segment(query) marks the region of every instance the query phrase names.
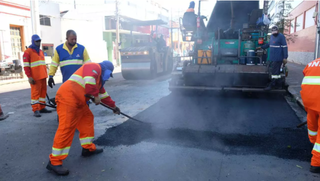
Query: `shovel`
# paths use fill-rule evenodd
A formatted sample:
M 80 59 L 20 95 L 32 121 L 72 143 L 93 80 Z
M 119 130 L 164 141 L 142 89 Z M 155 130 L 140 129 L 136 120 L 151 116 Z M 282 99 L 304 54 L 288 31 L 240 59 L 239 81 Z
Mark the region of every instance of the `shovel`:
M 127 115 L 128 114 L 125 114 L 121 112 L 120 113 L 120 114 L 128 118 L 138 122 L 141 123 L 145 123 L 132 117 Z M 102 102 L 100 102 L 100 106 L 101 105 L 113 111 L 115 111 L 113 108 L 107 105 Z M 90 98 L 94 103 L 94 97 L 89 95 L 85 95 L 85 97 Z

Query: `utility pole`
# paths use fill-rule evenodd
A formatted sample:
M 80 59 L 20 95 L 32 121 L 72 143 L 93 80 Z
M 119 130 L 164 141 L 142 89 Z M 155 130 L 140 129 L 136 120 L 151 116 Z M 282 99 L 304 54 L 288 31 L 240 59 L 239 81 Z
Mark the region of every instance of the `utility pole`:
M 320 16 L 320 4 L 318 0 L 318 4 L 317 17 L 315 18 L 316 22 L 317 30 L 316 35 L 316 39 L 315 54 L 315 59 L 319 58 L 320 56 L 320 45 L 319 47 L 320 41 L 320 18 L 319 20 Z
M 115 51 L 116 55 L 116 65 L 120 65 L 119 52 L 119 45 L 120 41 L 119 30 L 119 23 L 120 25 L 119 21 L 120 17 L 119 19 L 119 1 L 117 0 L 115 0 L 116 8 L 116 13 L 115 11 L 116 19 L 116 53 Z
M 76 0 L 74 0 L 74 9 L 76 9 Z
M 40 22 L 39 11 L 39 7 L 38 0 L 30 0 L 30 6 L 31 18 L 32 28 L 32 32 L 33 34 L 37 34 L 40 35 Z
M 173 14 L 172 16 L 173 12 L 172 13 L 173 9 L 171 7 L 171 24 L 170 22 L 171 26 L 171 45 L 172 51 L 174 49 L 173 46 Z
M 180 30 L 178 30 L 178 52 L 180 55 L 181 57 L 180 48 Z M 180 17 L 180 8 L 178 11 L 178 17 Z M 180 24 L 180 23 L 179 22 L 179 24 Z

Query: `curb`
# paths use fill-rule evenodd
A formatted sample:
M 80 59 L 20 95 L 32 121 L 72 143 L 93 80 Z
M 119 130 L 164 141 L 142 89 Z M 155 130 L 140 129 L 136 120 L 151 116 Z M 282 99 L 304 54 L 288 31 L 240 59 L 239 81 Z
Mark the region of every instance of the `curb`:
M 0 86 L 3 85 L 13 84 L 17 83 L 28 82 L 28 80 L 24 79 L 20 80 L 18 80 L 7 82 L 0 82 Z
M 294 87 L 298 87 L 296 86 L 289 86 L 287 90 L 287 91 L 291 96 L 291 97 L 295 99 L 295 100 L 301 108 L 305 111 L 305 110 L 302 99 L 301 98 L 300 93 L 295 90 Z

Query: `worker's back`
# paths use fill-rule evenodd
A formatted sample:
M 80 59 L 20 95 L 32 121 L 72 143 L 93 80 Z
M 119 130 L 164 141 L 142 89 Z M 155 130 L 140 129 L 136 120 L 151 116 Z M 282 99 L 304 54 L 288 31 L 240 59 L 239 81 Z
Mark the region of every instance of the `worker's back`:
M 97 65 L 97 63 L 87 63 L 82 66 L 64 83 L 61 86 L 58 90 L 56 96 L 56 101 L 57 103 L 62 102 L 65 104 L 73 106 L 82 106 L 86 105 L 87 99 L 85 96 L 86 93 L 85 88 L 85 83 L 86 85 L 85 78 L 83 75 L 84 69 L 89 68 L 93 66 Z M 101 86 L 101 82 L 98 78 L 96 81 L 96 85 L 99 87 Z M 98 77 L 102 76 L 98 75 Z M 76 104 L 78 105 L 73 105 Z
M 320 89 L 320 58 L 313 61 L 306 66 L 303 72 L 305 76 L 302 83 L 301 88 L 302 86 L 301 94 L 304 106 L 307 108 L 320 112 L 320 93 L 319 95 Z

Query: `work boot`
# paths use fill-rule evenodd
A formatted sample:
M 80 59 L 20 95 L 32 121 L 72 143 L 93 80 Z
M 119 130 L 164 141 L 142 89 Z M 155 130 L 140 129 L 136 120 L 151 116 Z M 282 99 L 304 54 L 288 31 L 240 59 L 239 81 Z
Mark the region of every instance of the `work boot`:
M 272 90 L 272 86 L 270 84 L 268 87 L 264 88 L 264 91 L 271 91 Z
M 0 114 L 0 121 L 1 121 L 7 118 L 8 117 L 10 116 L 8 115 Z
M 40 111 L 35 111 L 34 114 L 35 117 L 41 117 Z
M 40 113 L 50 113 L 53 112 L 45 108 L 41 110 L 40 109 Z
M 66 168 L 65 168 L 61 165 L 56 166 L 52 165 L 50 161 L 49 161 L 48 165 L 45 167 L 50 171 L 52 171 L 58 175 L 63 176 L 65 176 L 69 174 L 69 170 Z
M 310 168 L 310 172 L 315 173 L 320 173 L 320 167 L 311 166 Z
M 98 149 L 98 148 L 94 151 L 92 152 L 87 149 L 84 149 L 83 147 L 82 152 L 82 156 L 84 157 L 88 157 L 93 155 L 98 154 L 103 152 L 103 149 Z

